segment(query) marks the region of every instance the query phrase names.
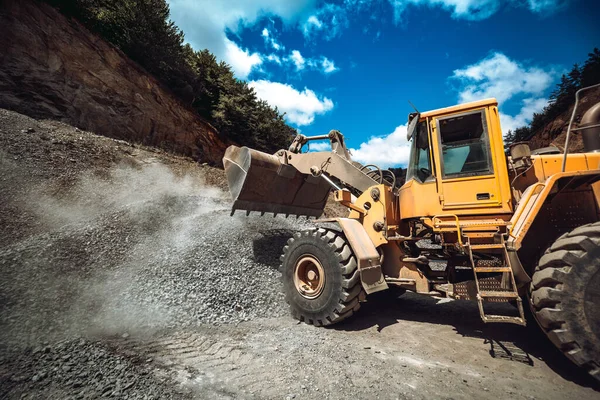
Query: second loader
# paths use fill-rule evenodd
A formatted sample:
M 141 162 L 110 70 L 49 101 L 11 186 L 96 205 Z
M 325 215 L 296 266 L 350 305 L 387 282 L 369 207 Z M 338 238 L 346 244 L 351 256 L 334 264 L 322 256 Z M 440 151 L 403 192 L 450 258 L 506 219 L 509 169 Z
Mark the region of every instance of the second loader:
M 339 131 L 332 131 L 327 135 L 312 137 L 297 135 L 290 146 L 271 155 L 244 147 L 229 146 L 223 161 L 233 200 L 233 210 L 313 217 L 320 217 L 332 190 L 334 199 L 348 209 L 348 217 L 317 220 L 315 228 L 298 233 L 288 241 L 282 252 L 282 273 L 286 298 L 294 318 L 318 326 L 335 324 L 355 314 L 369 294 L 394 288 L 432 296 L 476 301 L 483 323 L 526 324 L 524 308 L 529 307 L 534 318 L 552 342 L 572 361 L 600 379 L 600 103 L 590 108 L 582 117 L 577 129 L 572 129 L 577 101 L 567 136 L 566 150 L 571 132 L 577 132 L 583 136 L 585 151 L 579 154 L 566 154 L 553 147 L 531 151 L 526 143 L 511 145 L 509 156 L 505 153 L 497 101 L 488 99 L 409 115 L 407 134 L 411 147 L 406 182 L 399 187 L 392 172 L 354 162 Z M 330 140 L 331 152 L 301 152 L 309 140 Z M 514 313 L 490 314 L 488 304 L 501 302 L 514 304 Z

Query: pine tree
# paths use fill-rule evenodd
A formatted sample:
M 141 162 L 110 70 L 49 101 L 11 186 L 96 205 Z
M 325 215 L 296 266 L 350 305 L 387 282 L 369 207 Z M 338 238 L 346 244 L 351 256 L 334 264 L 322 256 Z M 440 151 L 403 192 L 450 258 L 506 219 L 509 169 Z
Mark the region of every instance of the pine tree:
M 588 58 L 584 64 L 581 74 L 581 83 L 582 87 L 585 87 L 600 83 L 600 51 L 598 48 L 594 48 L 592 52 L 588 54 Z

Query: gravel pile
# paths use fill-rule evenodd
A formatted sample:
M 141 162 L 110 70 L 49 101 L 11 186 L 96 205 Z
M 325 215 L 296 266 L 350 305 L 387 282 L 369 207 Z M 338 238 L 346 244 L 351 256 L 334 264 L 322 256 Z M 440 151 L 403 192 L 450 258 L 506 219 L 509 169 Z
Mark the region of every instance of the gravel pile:
M 121 202 L 129 196 L 115 199 L 78 192 L 77 197 L 96 198 L 94 209 L 88 209 L 78 201 L 78 209 L 59 199 L 45 206 L 46 218 L 53 221 L 69 210 L 78 210 L 66 216 L 76 220 L 49 232 L 32 236 L 0 250 L 0 266 L 4 275 L 0 288 L 6 304 L 1 314 L 6 340 L 12 338 L 20 343 L 27 336 L 32 343 L 39 337 L 54 333 L 59 337 L 66 332 L 76 335 L 92 333 L 121 333 L 141 330 L 192 326 L 204 323 L 232 323 L 263 317 L 279 316 L 288 312 L 280 289 L 279 256 L 285 241 L 307 222 L 279 218 L 250 216 L 241 213 L 233 217 L 229 216 L 229 202 L 221 197 L 221 193 L 205 188 L 203 195 L 194 195 L 186 191 L 166 191 L 158 195 L 132 202 Z M 122 189 L 116 184 L 107 192 L 108 197 Z M 127 171 L 131 179 L 147 172 Z M 151 173 L 166 173 L 161 167 Z
M 285 315 L 288 311 L 280 288 L 279 258 L 282 247 L 293 232 L 311 225 L 304 220 L 229 214 L 231 205 L 222 172 L 165 154 L 90 134 L 56 122 L 35 121 L 12 112 L 0 110 L 0 220 L 4 230 L 0 238 L 0 327 L 0 398 L 100 398 L 181 398 L 187 395 L 181 384 L 172 382 L 166 372 L 150 371 L 152 363 L 103 344 L 107 338 L 158 334 L 162 330 L 191 328 L 208 324 L 230 324 L 259 318 Z
M 231 218 L 229 194 L 223 191 L 223 172 L 159 153 L 90 134 L 56 122 L 40 122 L 0 109 L 1 130 L 0 181 L 4 211 L 1 218 L 13 230 L 0 240 L 0 268 L 4 278 L 0 281 L 1 321 L 0 343 L 20 345 L 38 342 L 42 339 L 72 337 L 187 327 L 199 324 L 235 323 L 256 318 L 278 316 L 288 313 L 280 289 L 279 257 L 282 247 L 294 231 L 310 225 L 303 219 L 237 214 Z
M 151 360 L 115 354 L 112 350 L 101 343 L 82 339 L 77 339 L 51 344 L 42 345 L 15 353 L 8 349 L 3 349 L 0 357 L 2 372 L 0 376 L 0 398 L 30 399 L 47 398 L 47 393 L 52 393 L 53 398 L 64 398 L 81 399 L 94 398 L 143 399 L 181 399 L 192 398 L 191 393 L 182 386 L 174 384 L 173 378 L 168 376 L 158 377 L 151 369 Z

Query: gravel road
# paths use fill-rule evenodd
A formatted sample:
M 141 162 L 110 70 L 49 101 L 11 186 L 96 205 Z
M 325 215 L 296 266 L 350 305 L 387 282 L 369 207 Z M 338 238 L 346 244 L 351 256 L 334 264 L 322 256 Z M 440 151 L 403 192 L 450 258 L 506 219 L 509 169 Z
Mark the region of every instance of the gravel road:
M 398 299 L 371 297 L 354 319 L 324 330 L 291 320 L 280 289 L 279 256 L 283 244 L 295 231 L 312 226 L 310 221 L 229 213 L 230 203 L 222 172 L 163 152 L 94 135 L 54 121 L 38 121 L 0 109 L 0 268 L 3 276 L 0 285 L 0 398 L 209 398 L 407 398 L 521 398 L 525 399 L 600 398 L 592 380 L 583 372 L 569 365 L 535 328 L 481 324 L 475 303 L 428 299 L 407 293 Z

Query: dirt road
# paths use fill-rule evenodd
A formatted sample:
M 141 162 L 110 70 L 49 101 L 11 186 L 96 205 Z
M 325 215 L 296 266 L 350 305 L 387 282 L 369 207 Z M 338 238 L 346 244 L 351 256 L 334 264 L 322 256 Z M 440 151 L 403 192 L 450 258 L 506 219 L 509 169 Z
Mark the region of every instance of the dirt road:
M 238 215 L 231 217 L 222 172 L 161 152 L 97 136 L 54 122 L 40 122 L 0 109 L 0 269 L 2 276 L 0 283 L 0 398 L 279 398 L 344 398 L 421 399 L 516 398 L 529 399 L 600 398 L 592 380 L 582 371 L 570 365 L 535 328 L 482 324 L 475 304 L 426 298 L 408 294 L 396 298 L 370 297 L 355 318 L 326 330 L 298 323 L 289 317 L 280 290 L 279 251 L 292 232 L 311 226 L 304 220 Z

